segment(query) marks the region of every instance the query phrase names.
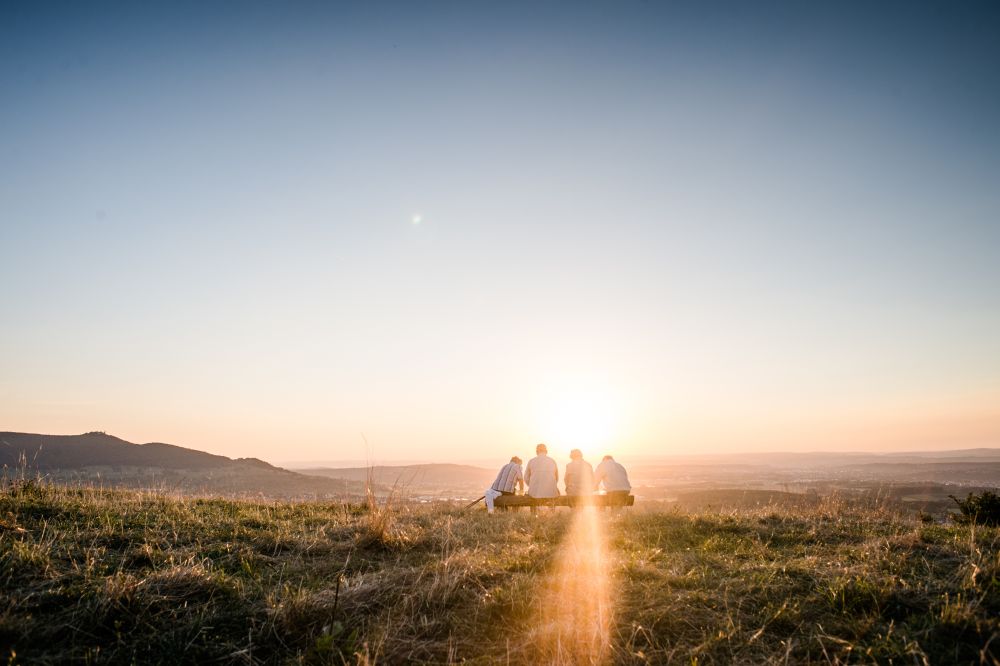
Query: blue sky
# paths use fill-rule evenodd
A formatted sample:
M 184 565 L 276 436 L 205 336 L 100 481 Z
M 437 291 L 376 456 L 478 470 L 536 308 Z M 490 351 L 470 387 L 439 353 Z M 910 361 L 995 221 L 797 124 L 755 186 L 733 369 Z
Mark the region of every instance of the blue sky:
M 995 445 L 1000 441 L 1000 86 L 1000 12 L 992 4 L 848 3 L 819 7 L 792 3 L 452 3 L 448 4 L 200 3 L 163 5 L 6 3 L 0 11 L 0 429 L 69 433 L 100 428 L 136 441 L 164 440 L 222 453 L 277 459 L 358 457 L 362 432 L 385 458 L 440 459 L 550 440 L 558 450 L 580 444 L 634 453 L 805 448 L 885 449 Z

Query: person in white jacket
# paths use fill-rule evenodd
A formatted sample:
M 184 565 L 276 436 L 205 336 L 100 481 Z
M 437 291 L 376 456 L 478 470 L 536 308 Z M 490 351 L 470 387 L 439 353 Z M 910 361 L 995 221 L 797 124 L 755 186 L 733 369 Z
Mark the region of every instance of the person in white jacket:
M 595 491 L 594 473 L 590 464 L 583 459 L 582 452 L 578 449 L 573 449 L 570 453 L 571 462 L 567 464 L 564 478 L 566 489 L 566 494 L 572 496 L 589 496 Z
M 551 498 L 559 496 L 558 484 L 558 465 L 553 459 L 547 456 L 547 446 L 543 443 L 536 445 L 536 456 L 527 463 L 524 479 L 528 487 L 526 495 L 535 498 Z
M 621 464 L 615 461 L 611 455 L 605 455 L 600 463 L 595 470 L 594 477 L 595 486 L 602 483 L 607 494 L 611 496 L 627 497 L 631 490 L 631 487 L 626 470 Z

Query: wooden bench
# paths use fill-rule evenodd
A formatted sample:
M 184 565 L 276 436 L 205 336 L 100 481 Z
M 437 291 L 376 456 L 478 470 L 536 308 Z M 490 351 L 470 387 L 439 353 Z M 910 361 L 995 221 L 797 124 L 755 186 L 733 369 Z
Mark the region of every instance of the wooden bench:
M 552 498 L 535 498 L 525 495 L 506 495 L 498 497 L 494 500 L 495 507 L 500 508 L 535 507 L 542 506 L 567 506 L 571 507 L 580 506 L 610 507 L 633 506 L 636 498 L 632 495 L 602 495 L 596 494 L 587 496 L 570 496 L 564 495 Z

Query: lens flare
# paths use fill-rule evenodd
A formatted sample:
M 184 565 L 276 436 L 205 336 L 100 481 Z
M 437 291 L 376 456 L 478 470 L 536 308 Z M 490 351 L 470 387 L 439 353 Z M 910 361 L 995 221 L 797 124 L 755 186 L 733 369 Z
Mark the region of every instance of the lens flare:
M 562 664 L 604 664 L 610 662 L 610 641 L 613 618 L 609 560 L 607 547 L 606 520 L 593 506 L 575 510 L 570 528 L 560 547 L 560 553 L 548 587 L 545 591 L 533 640 L 540 657 L 545 663 Z

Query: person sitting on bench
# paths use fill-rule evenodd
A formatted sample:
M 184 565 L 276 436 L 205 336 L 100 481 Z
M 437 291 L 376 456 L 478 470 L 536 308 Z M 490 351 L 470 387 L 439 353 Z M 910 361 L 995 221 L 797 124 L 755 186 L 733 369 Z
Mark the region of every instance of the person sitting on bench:
M 624 500 L 630 493 L 631 487 L 626 470 L 621 464 L 615 461 L 611 455 L 605 455 L 595 471 L 594 476 L 595 485 L 603 483 L 607 495 L 620 497 Z
M 547 456 L 547 447 L 543 442 L 536 446 L 536 457 L 528 462 L 524 476 L 528 489 L 526 494 L 533 498 L 554 498 L 559 496 L 558 484 L 558 465 L 553 459 Z M 531 512 L 535 511 L 534 505 Z
M 582 452 L 578 449 L 573 449 L 570 453 L 571 461 L 567 464 L 564 478 L 566 489 L 566 495 L 579 497 L 592 495 L 595 488 L 594 473 L 591 465 L 583 459 Z
M 509 462 L 502 467 L 492 485 L 484 493 L 485 503 L 490 514 L 494 513 L 494 500 L 498 497 L 505 495 L 513 495 L 516 485 L 523 493 L 524 481 L 521 465 L 522 461 L 518 456 L 513 456 Z

